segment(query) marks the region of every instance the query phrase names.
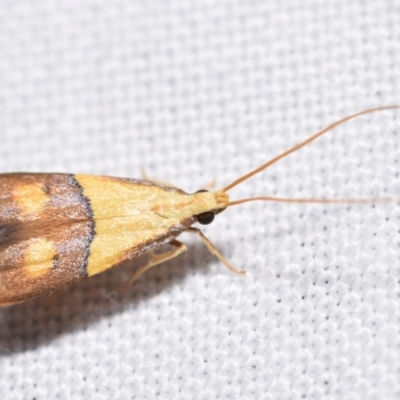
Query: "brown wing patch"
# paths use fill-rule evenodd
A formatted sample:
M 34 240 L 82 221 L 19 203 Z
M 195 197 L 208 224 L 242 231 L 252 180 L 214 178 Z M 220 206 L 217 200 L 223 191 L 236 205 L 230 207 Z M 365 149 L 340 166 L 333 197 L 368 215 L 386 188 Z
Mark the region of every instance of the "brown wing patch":
M 11 304 L 50 293 L 70 283 L 87 276 L 86 268 L 89 255 L 90 244 L 94 236 L 94 224 L 89 202 L 82 193 L 82 189 L 75 179 L 73 175 L 57 174 L 0 174 L 0 305 Z M 23 193 L 27 199 L 15 201 L 15 195 Z M 38 191 L 40 187 L 43 197 Z M 34 203 L 29 205 L 30 200 Z

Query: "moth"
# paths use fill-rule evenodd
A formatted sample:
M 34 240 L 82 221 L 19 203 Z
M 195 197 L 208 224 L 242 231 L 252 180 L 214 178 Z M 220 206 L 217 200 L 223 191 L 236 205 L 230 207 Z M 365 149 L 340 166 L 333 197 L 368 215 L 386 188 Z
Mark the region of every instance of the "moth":
M 304 203 L 367 203 L 381 201 L 393 201 L 393 198 L 368 199 L 292 199 L 264 196 L 230 201 L 228 191 L 292 153 L 300 149 L 342 123 L 359 116 L 378 111 L 400 108 L 400 106 L 387 106 L 365 110 L 343 118 L 222 188 L 212 192 L 203 189 L 191 195 L 178 188 L 147 180 L 141 180 L 89 175 L 50 173 L 0 173 L 0 305 L 5 306 L 22 302 L 57 291 L 72 283 L 97 274 L 145 254 L 150 254 L 148 262 L 134 273 L 129 283 L 151 267 L 173 258 L 187 250 L 186 246 L 176 239 L 183 231 L 197 234 L 213 254 L 233 272 L 245 273 L 233 267 L 218 251 L 199 229 L 191 226 L 196 223 L 210 224 L 215 216 L 231 206 L 257 200 Z M 167 243 L 174 248 L 161 254 L 153 253 Z

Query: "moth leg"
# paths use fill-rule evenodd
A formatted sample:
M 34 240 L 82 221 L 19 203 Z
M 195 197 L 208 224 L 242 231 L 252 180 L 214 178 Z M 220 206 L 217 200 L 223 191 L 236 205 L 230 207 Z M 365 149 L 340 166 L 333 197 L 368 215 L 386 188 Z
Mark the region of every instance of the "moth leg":
M 216 181 L 214 178 L 212 181 L 207 184 L 204 188 L 206 190 L 210 190 L 215 187 L 216 183 Z
M 217 257 L 224 265 L 232 271 L 238 274 L 243 274 L 247 272 L 245 270 L 241 270 L 234 267 L 221 255 L 217 249 L 202 232 L 200 229 L 191 227 L 186 231 L 192 232 L 198 235 L 205 244 L 211 253 Z
M 143 179 L 154 183 L 163 185 L 164 186 L 176 188 L 177 186 L 165 181 L 155 179 L 148 175 L 146 170 L 145 167 L 142 166 L 141 168 L 141 172 Z
M 155 254 L 151 253 L 151 256 L 148 262 L 143 266 L 138 269 L 131 277 L 124 287 L 124 289 L 128 289 L 135 280 L 142 274 L 149 269 L 155 266 L 171 259 L 188 250 L 187 249 L 186 245 L 175 239 L 168 244 L 177 247 L 170 251 L 160 254 Z

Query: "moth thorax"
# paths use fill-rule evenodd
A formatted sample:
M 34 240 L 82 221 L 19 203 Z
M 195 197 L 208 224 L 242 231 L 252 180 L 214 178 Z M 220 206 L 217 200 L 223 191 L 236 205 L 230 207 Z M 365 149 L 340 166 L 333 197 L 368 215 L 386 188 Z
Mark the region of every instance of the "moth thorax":
M 200 214 L 212 211 L 217 212 L 222 209 L 226 208 L 229 199 L 227 194 L 223 192 L 207 192 L 204 191 L 192 194 L 180 196 L 165 202 L 155 205 L 152 209 L 155 213 L 165 218 L 186 218 L 199 215 Z

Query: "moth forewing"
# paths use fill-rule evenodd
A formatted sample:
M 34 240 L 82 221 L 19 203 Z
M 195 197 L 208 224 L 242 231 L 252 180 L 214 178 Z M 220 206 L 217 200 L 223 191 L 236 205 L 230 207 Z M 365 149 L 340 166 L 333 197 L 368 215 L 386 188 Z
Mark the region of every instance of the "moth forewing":
M 176 237 L 197 221 L 196 215 L 215 210 L 226 205 L 228 198 L 226 194 L 202 192 L 190 195 L 181 190 L 146 181 L 87 175 L 45 174 L 0 174 L 0 190 L 1 194 L 0 211 L 0 304 L 4 305 L 16 303 L 53 292 L 73 282 L 98 273 L 144 254 L 152 252 L 167 243 L 171 243 L 178 249 L 165 255 L 152 257 L 146 269 L 184 251 L 184 246 L 177 246 Z

